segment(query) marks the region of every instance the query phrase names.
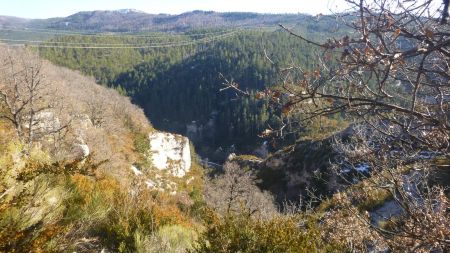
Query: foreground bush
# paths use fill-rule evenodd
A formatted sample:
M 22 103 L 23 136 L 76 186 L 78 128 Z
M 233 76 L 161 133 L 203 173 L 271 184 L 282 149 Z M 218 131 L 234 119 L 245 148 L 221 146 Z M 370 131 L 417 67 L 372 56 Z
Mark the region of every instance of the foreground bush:
M 299 216 L 277 216 L 267 220 L 251 217 L 250 215 L 241 213 L 224 217 L 219 217 L 213 214 L 210 217 L 210 223 L 203 235 L 199 238 L 197 246 L 193 252 L 200 253 L 213 252 L 217 253 L 224 252 L 275 252 L 331 252 L 343 250 L 337 245 L 331 245 L 322 240 L 319 232 L 315 227 L 314 223 L 306 220 Z
M 144 188 L 125 184 L 108 174 L 96 172 L 96 165 L 88 158 L 81 160 L 58 162 L 52 161 L 51 157 L 37 147 L 26 153 L 20 142 L 10 142 L 0 155 L 0 252 L 98 252 L 104 248 L 116 252 L 180 252 L 191 247 L 195 234 L 191 226 L 190 217 L 178 207 L 178 200 L 163 194 L 156 194 Z

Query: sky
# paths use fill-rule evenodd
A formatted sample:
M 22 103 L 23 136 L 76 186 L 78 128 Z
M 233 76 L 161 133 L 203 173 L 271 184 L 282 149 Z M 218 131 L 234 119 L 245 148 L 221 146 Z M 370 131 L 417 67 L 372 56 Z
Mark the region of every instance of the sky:
M 194 10 L 216 11 L 220 12 L 233 11 L 271 13 L 306 13 L 315 15 L 320 13 L 325 14 L 330 13 L 330 10 L 335 11 L 339 9 L 343 9 L 343 0 L 0 0 L 0 15 L 14 16 L 26 18 L 38 18 L 61 17 L 67 16 L 80 11 L 102 10 L 135 9 L 156 14 L 160 13 L 177 14 Z

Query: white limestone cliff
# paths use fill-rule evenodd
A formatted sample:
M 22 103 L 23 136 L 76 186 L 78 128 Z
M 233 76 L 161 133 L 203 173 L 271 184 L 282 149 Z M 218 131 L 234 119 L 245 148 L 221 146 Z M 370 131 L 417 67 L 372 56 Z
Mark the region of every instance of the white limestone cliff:
M 160 132 L 157 132 L 149 134 L 150 150 L 150 158 L 153 166 L 160 170 L 167 170 L 171 174 L 176 177 L 182 177 L 186 175 L 189 171 L 191 167 L 191 154 L 190 150 L 189 139 L 183 136 L 169 133 Z

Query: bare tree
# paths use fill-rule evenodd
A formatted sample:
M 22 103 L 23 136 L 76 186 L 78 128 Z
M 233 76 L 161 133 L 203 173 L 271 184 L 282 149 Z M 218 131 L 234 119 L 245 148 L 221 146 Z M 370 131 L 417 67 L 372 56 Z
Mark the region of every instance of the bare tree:
M 235 212 L 241 212 L 258 215 L 261 217 L 269 217 L 277 212 L 274 204 L 274 200 L 270 193 L 261 191 L 256 184 L 256 177 L 250 169 L 246 168 L 241 168 L 237 163 L 227 162 L 223 167 L 224 172 L 206 183 L 205 190 L 205 198 L 208 204 L 223 215 L 229 214 Z
M 336 21 L 342 25 L 345 36 L 336 38 L 329 38 L 326 42 L 314 41 L 282 25 L 279 26 L 293 36 L 317 48 L 319 53 L 316 58 L 315 69 L 305 69 L 295 66 L 289 66 L 281 70 L 287 75 L 282 86 L 283 94 L 278 90 L 269 90 L 258 93 L 258 97 L 267 97 L 281 105 L 283 114 L 290 115 L 298 113 L 304 116 L 304 121 L 316 118 L 345 112 L 361 121 L 377 120 L 385 123 L 378 131 L 390 135 L 385 129 L 396 126 L 400 128 L 396 137 L 398 141 L 419 145 L 433 149 L 447 150 L 450 144 L 450 122 L 449 118 L 450 88 L 449 62 L 450 52 L 449 27 L 446 22 L 448 18 L 448 0 L 443 1 L 442 12 L 436 5 L 437 1 L 427 0 L 416 1 L 402 0 L 345 0 L 350 8 L 343 14 L 336 14 Z M 244 95 L 251 95 L 246 91 L 240 90 L 236 83 L 225 80 L 225 89 L 233 89 Z M 268 129 L 268 134 L 279 134 L 286 126 L 286 122 L 278 130 Z M 282 95 L 289 98 L 282 100 Z
M 46 80 L 42 69 L 43 65 L 41 60 L 36 55 L 25 50 L 18 50 L 7 48 L 3 48 L 0 58 L 2 65 L 0 72 L 0 100 L 2 107 L 0 118 L 8 121 L 14 126 L 20 139 L 25 142 L 30 146 L 35 140 L 43 135 L 54 133 L 62 129 L 62 127 L 54 112 L 49 111 L 54 107 L 56 102 L 55 91 L 50 83 Z
M 342 139 L 337 138 L 334 146 L 340 155 L 335 173 L 341 173 L 349 167 L 361 174 L 364 183 L 369 186 L 363 191 L 341 199 L 348 201 L 335 209 L 341 212 L 351 213 L 369 232 L 360 232 L 361 242 L 367 246 L 367 239 L 374 235 L 385 240 L 387 247 L 395 251 L 429 252 L 447 252 L 450 246 L 450 216 L 448 210 L 448 197 L 445 193 L 445 186 L 430 184 L 429 173 L 434 170 L 433 157 L 448 155 L 450 137 L 450 27 L 447 23 L 448 15 L 448 1 L 416 0 L 345 0 L 350 8 L 343 14 L 336 14 L 336 21 L 343 25 L 345 36 L 316 42 L 282 25 L 289 34 L 315 47 L 318 51 L 314 69 L 305 69 L 295 66 L 289 66 L 281 71 L 287 74 L 281 90 L 270 90 L 259 93 L 259 97 L 266 97 L 283 107 L 282 112 L 286 115 L 302 115 L 304 121 L 339 114 L 360 125 L 349 130 L 351 134 Z M 377 225 L 370 216 L 355 207 L 358 197 L 366 200 L 375 192 L 382 192 L 391 197 L 402 214 L 384 219 L 388 226 Z M 340 226 L 331 226 L 333 234 L 339 235 L 352 230 L 350 223 L 342 223 L 338 216 L 332 216 L 335 221 L 340 222 Z M 226 89 L 232 88 L 245 95 L 250 95 L 232 82 L 226 82 Z M 287 127 L 283 124 L 280 129 L 269 129 L 266 134 L 277 135 Z M 448 157 L 443 159 L 448 162 Z
M 350 138 L 343 140 L 337 138 L 334 146 L 340 155 L 336 172 L 341 173 L 346 166 L 358 171 L 369 169 L 362 174 L 366 188 L 361 192 L 348 195 L 344 199 L 349 202 L 337 209 L 351 213 L 358 221 L 369 229 L 365 240 L 373 238 L 373 234 L 384 239 L 387 246 L 393 251 L 444 252 L 450 248 L 450 217 L 448 211 L 448 197 L 444 193 L 443 186 L 430 184 L 429 174 L 433 169 L 433 157 L 447 154 L 450 143 L 450 34 L 447 22 L 448 12 L 448 1 L 444 1 L 444 9 L 437 8 L 436 1 L 378 0 L 371 1 L 359 0 L 346 0 L 350 8 L 344 15 L 336 15 L 337 20 L 344 24 L 348 35 L 340 38 L 331 38 L 325 42 L 313 41 L 282 26 L 290 34 L 317 47 L 319 52 L 315 69 L 308 70 L 292 67 L 289 72 L 295 71 L 284 85 L 285 92 L 292 95 L 290 100 L 283 102 L 286 111 L 302 113 L 308 119 L 342 113 L 361 125 L 351 128 Z M 358 197 L 366 200 L 376 192 L 392 197 L 393 208 L 398 208 L 400 214 L 392 217 L 383 217 L 382 221 L 389 225 L 383 226 L 374 221 L 373 215 L 364 215 L 355 207 Z M 351 228 L 341 223 L 342 231 L 334 227 L 336 235 Z
M 99 100 L 90 98 L 86 98 L 85 97 L 84 102 L 86 108 L 86 112 L 90 119 L 94 127 L 101 127 L 105 122 L 107 117 L 105 116 L 107 109 L 106 101 L 104 100 Z

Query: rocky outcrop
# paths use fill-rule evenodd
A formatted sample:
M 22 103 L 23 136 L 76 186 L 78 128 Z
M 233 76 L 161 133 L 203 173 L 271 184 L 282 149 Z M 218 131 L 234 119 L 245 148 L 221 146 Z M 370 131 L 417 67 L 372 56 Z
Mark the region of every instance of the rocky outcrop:
M 194 178 L 191 173 L 189 177 L 183 178 L 191 171 L 191 156 L 190 143 L 188 138 L 180 135 L 156 131 L 158 132 L 153 132 L 148 135 L 149 141 L 149 145 L 147 153 L 147 157 L 149 164 L 143 165 L 141 168 L 139 164 L 134 164 L 130 166 L 130 170 L 133 174 L 133 178 L 137 180 L 138 184 L 150 190 L 165 192 L 171 195 L 175 195 L 183 191 L 183 187 L 180 187 L 180 182 L 183 182 L 184 187 L 190 184 Z
M 229 155 L 226 161 L 226 162 L 230 162 L 238 164 L 239 167 L 243 168 L 247 167 L 250 168 L 254 168 L 259 166 L 263 161 L 264 160 L 260 158 L 255 156 L 249 155 L 241 155 L 237 156 L 237 155 L 233 153 Z
M 74 157 L 78 159 L 87 158 L 91 153 L 90 147 L 86 144 L 86 134 L 90 131 L 93 126 L 92 122 L 87 114 L 79 114 L 73 116 L 70 126 L 74 133 L 76 139 L 73 143 L 71 154 Z
M 171 195 L 176 195 L 179 191 L 179 184 L 173 181 L 173 178 L 168 178 L 164 175 L 159 174 L 157 173 L 150 176 L 146 173 L 145 173 L 137 167 L 135 165 L 131 165 L 130 170 L 134 175 L 136 179 L 138 179 L 139 184 L 144 186 L 150 190 L 155 190 L 161 192 L 166 192 Z M 192 176 L 185 181 L 186 185 L 188 185 L 195 179 Z
M 326 195 L 335 190 L 334 185 L 330 184 L 334 176 L 330 168 L 330 163 L 336 155 L 331 146 L 331 138 L 321 140 L 312 140 L 300 141 L 296 144 L 279 151 L 275 153 L 267 158 L 257 166 L 258 176 L 261 180 L 261 185 L 264 189 L 269 190 L 274 194 L 279 202 L 287 201 L 297 201 L 301 198 L 305 198 L 310 190 L 314 189 L 319 195 Z
M 309 190 L 314 190 L 317 194 L 326 195 L 336 190 L 336 185 L 330 182 L 336 181 L 335 176 L 330 168 L 330 163 L 336 156 L 331 144 L 331 138 L 320 140 L 310 140 L 300 141 L 293 145 L 278 151 L 264 159 L 248 155 L 243 155 L 237 156 L 233 154 L 228 157 L 227 162 L 232 162 L 238 164 L 240 168 L 248 167 L 254 170 L 259 180 L 259 186 L 264 190 L 270 191 L 275 197 L 277 202 L 282 205 L 285 201 L 296 202 L 307 197 Z
M 29 121 L 31 117 L 29 116 L 26 117 L 24 123 L 25 123 L 22 127 L 29 130 L 30 126 L 31 126 L 34 137 L 35 138 L 40 138 L 50 133 L 56 132 L 61 126 L 60 120 L 59 119 L 55 114 L 53 111 L 47 110 L 46 111 L 42 111 L 33 115 L 31 124 Z
M 90 151 L 89 146 L 82 142 L 83 143 L 74 144 L 74 148 L 75 150 L 74 154 L 75 154 L 77 158 L 86 158 L 90 155 Z
M 182 177 L 186 175 L 189 171 L 191 167 L 191 155 L 189 139 L 183 136 L 169 133 L 160 132 L 156 132 L 149 135 L 149 142 L 150 146 L 149 153 L 149 158 L 151 161 L 153 166 L 159 170 L 168 171 L 172 175 L 176 177 Z

